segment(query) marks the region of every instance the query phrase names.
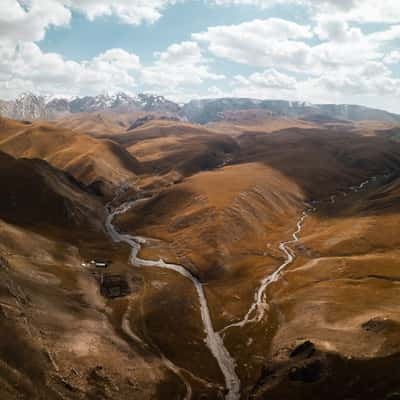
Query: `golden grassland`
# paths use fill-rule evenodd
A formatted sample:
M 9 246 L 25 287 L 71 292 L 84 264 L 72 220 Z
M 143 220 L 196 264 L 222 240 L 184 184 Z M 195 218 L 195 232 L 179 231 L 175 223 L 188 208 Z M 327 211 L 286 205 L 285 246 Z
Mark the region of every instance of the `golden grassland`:
M 101 180 L 109 183 L 109 196 L 122 180 L 136 181 L 137 189 L 119 197 L 127 200 L 138 195 L 137 188 L 154 195 L 151 199 L 117 219 L 119 230 L 152 238 L 143 248 L 141 257 L 179 263 L 192 271 L 203 283 L 216 330 L 245 316 L 260 281 L 285 260 L 278 243 L 290 239 L 305 203 L 315 199 L 325 200 L 306 221 L 300 242 L 293 246 L 298 258 L 267 291 L 268 312 L 262 322 L 229 330 L 224 336 L 225 345 L 236 360 L 244 397 L 276 399 L 328 398 L 381 399 L 398 389 L 389 373 L 398 361 L 400 316 L 398 310 L 399 203 L 400 185 L 395 175 L 378 179 L 362 191 L 341 197 L 339 193 L 371 176 L 399 167 L 400 147 L 391 129 L 368 125 L 375 133 L 365 132 L 366 124 L 340 130 L 302 121 L 276 120 L 263 115 L 255 122 L 248 116 L 206 127 L 173 121 L 152 121 L 132 131 L 121 131 L 131 122 L 127 116 L 97 118 L 81 115 L 65 129 L 46 123 L 23 123 L 2 119 L 0 130 L 0 149 L 14 157 L 0 153 L 0 184 L 9 191 L 0 200 L 0 321 L 2 334 L 0 344 L 0 397 L 5 399 L 24 398 L 74 399 L 185 398 L 185 380 L 191 384 L 196 399 L 205 394 L 210 400 L 222 395 L 224 381 L 216 361 L 205 346 L 197 296 L 191 283 L 176 273 L 155 268 L 136 268 L 129 264 L 129 247 L 111 242 L 101 226 L 106 199 L 84 186 Z M 128 297 L 110 300 L 99 294 L 99 274 L 81 266 L 82 262 L 98 257 L 114 261 L 108 272 L 126 276 L 134 289 Z M 319 365 L 321 376 L 311 384 L 292 380 L 293 369 L 306 370 L 311 362 Z M 305 340 L 311 340 L 317 350 L 310 357 L 290 358 L 290 351 Z M 372 382 L 368 393 L 361 387 L 366 378 Z M 169 367 L 166 358 L 178 367 L 181 376 Z M 329 202 L 331 194 L 339 196 L 336 203 Z

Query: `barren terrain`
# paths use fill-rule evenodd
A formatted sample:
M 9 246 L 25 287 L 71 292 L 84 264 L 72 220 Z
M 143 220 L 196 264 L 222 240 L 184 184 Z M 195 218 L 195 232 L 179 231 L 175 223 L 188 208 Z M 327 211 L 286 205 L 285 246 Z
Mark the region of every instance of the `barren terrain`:
M 0 397 L 6 399 L 240 399 L 394 399 L 400 392 L 396 368 L 400 356 L 398 295 L 399 273 L 400 143 L 396 126 L 370 122 L 314 121 L 279 118 L 250 110 L 228 114 L 224 121 L 202 126 L 174 120 L 151 118 L 133 124 L 144 115 L 78 114 L 53 123 L 0 120 L 0 182 L 5 191 L 0 200 L 0 332 Z M 102 292 L 107 275 L 117 275 L 128 289 L 122 296 L 108 297 Z M 111 263 L 105 271 L 90 265 L 89 260 L 107 260 Z M 118 234 L 110 234 L 111 221 Z

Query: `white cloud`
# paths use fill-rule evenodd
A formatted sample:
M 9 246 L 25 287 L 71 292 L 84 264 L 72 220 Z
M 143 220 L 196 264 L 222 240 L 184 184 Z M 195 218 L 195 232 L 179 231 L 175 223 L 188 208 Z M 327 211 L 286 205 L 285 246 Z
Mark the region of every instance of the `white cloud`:
M 387 64 L 396 64 L 400 63 L 400 51 L 396 50 L 394 50 L 385 56 L 384 61 Z
M 343 10 L 338 9 L 335 0 L 330 0 L 328 5 L 318 10 L 321 13 L 331 15 L 336 12 L 338 17 L 350 21 L 355 21 L 368 23 L 372 22 L 385 23 L 395 23 L 400 22 L 400 2 L 397 0 L 386 0 L 382 1 L 370 0 L 356 0 L 350 1 L 347 9 Z
M 241 84 L 251 86 L 254 88 L 263 89 L 267 88 L 272 89 L 295 89 L 297 82 L 295 78 L 285 74 L 279 72 L 273 69 L 269 69 L 264 71 L 260 73 L 254 73 L 247 77 L 240 75 L 236 76 L 235 80 Z
M 186 85 L 200 85 L 206 80 L 215 80 L 224 79 L 223 75 L 212 73 L 209 68 L 208 60 L 203 57 L 199 46 L 196 42 L 188 41 L 171 45 L 163 52 L 159 52 L 155 53 L 156 59 L 155 63 L 148 67 L 143 68 L 141 78 L 143 83 L 158 88 L 169 88 L 169 90 Z
M 142 23 L 153 23 L 159 19 L 163 10 L 167 7 L 176 3 L 177 0 L 1 0 L 0 5 L 0 41 L 9 41 L 14 42 L 21 41 L 31 41 L 35 42 L 43 39 L 47 30 L 51 27 L 58 27 L 68 25 L 71 19 L 71 11 L 75 11 L 85 15 L 88 19 L 93 20 L 98 17 L 103 16 L 109 16 L 113 15 L 119 18 L 122 22 L 127 24 L 138 25 Z
M 128 24 L 138 25 L 144 22 L 153 23 L 161 17 L 161 13 L 167 6 L 175 4 L 177 0 L 57 0 L 78 11 L 86 15 L 91 20 L 95 19 L 96 17 L 114 15 L 120 18 L 121 21 Z
M 386 108 L 395 112 L 399 112 L 398 103 L 398 97 L 400 93 L 400 79 L 394 78 L 392 72 L 384 64 L 377 62 L 370 62 L 357 68 L 324 73 L 317 77 L 313 77 L 295 81 L 291 81 L 291 77 L 280 76 L 271 71 L 266 71 L 260 74 L 252 74 L 248 77 L 237 76 L 229 91 L 213 86 L 209 92 L 209 96 L 226 97 L 249 97 L 263 99 L 280 99 L 304 101 L 309 101 L 315 103 L 329 103 L 362 104 L 377 108 Z M 279 76 L 278 83 L 270 77 Z M 263 79 L 264 74 L 267 78 Z
M 324 73 L 319 77 L 314 79 L 310 79 L 302 83 L 301 89 L 307 93 L 313 93 L 314 91 L 326 93 L 326 96 L 333 95 L 339 95 L 344 98 L 347 96 L 382 96 L 391 95 L 398 96 L 400 93 L 400 80 L 393 77 L 392 73 L 384 64 L 377 62 L 368 62 L 367 64 L 341 73 Z
M 355 1 L 353 0 L 209 0 L 218 5 L 243 5 L 254 6 L 262 8 L 269 8 L 279 4 L 295 4 L 308 6 L 315 7 L 321 7 L 332 6 L 336 7 L 340 9 L 349 9 L 354 5 Z
M 196 42 L 184 42 L 172 45 L 163 52 L 155 54 L 155 62 L 146 66 L 141 64 L 139 57 L 122 49 L 110 49 L 89 60 L 79 62 L 67 60 L 55 53 L 45 53 L 35 44 L 31 42 L 21 42 L 17 44 L 0 44 L 0 87 L 1 97 L 8 98 L 17 96 L 21 91 L 32 90 L 37 93 L 42 94 L 83 95 L 122 91 L 132 93 L 138 83 L 152 91 L 176 93 L 182 97 L 182 91 L 190 86 L 197 86 L 208 80 L 216 81 L 224 78 L 224 76 L 210 72 L 208 60 L 204 58 L 199 47 Z
M 32 0 L 25 8 L 16 0 L 2 0 L 0 6 L 0 41 L 16 42 L 19 41 L 38 41 L 44 38 L 47 29 L 52 26 L 62 26 L 66 25 L 70 22 L 71 16 L 71 12 L 61 4 L 53 0 Z
M 236 25 L 230 25 L 210 27 L 204 32 L 192 34 L 193 39 L 203 42 L 208 43 L 208 48 L 215 56 L 226 58 L 236 62 L 254 65 L 268 68 L 271 67 L 291 68 L 295 65 L 304 65 L 309 63 L 310 51 L 309 45 L 296 39 L 306 39 L 311 38 L 313 34 L 310 27 L 306 25 L 301 25 L 281 19 L 272 18 L 267 20 L 255 20 Z
M 113 68 L 117 68 L 128 71 L 131 70 L 135 70 L 140 68 L 140 61 L 139 57 L 135 54 L 129 53 L 122 49 L 109 49 L 95 58 L 94 61 L 101 69 Z
M 120 49 L 111 49 L 88 61 L 77 62 L 63 59 L 60 55 L 53 53 L 43 53 L 35 43 L 23 42 L 15 46 L 0 46 L 0 81 L 2 89 L 2 96 L 13 97 L 24 91 L 33 88 L 35 92 L 43 94 L 55 94 L 59 93 L 71 95 L 92 94 L 104 91 L 116 91 L 123 90 L 130 92 L 135 85 L 135 81 L 130 72 L 139 68 L 140 64 L 137 56 Z
M 264 20 L 255 20 L 236 25 L 210 27 L 206 31 L 191 35 L 194 39 L 206 44 L 210 52 L 216 56 L 230 60 L 234 62 L 260 67 L 316 75 L 332 71 L 357 67 L 370 61 L 381 61 L 386 51 L 386 46 L 400 37 L 400 25 L 395 25 L 383 30 L 367 34 L 357 27 L 352 27 L 348 22 L 339 20 L 334 16 L 324 16 L 313 29 L 307 25 L 301 25 L 287 21 L 274 19 Z M 319 43 L 315 44 L 308 39 L 314 39 L 316 35 L 319 39 Z

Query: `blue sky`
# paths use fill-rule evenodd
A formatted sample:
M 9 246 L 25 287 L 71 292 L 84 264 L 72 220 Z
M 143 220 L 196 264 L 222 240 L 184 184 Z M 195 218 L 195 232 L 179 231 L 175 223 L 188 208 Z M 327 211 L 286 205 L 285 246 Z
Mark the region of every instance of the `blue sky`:
M 121 91 L 133 94 L 144 91 L 161 94 L 178 101 L 185 101 L 191 98 L 232 96 L 241 97 L 272 98 L 328 103 L 356 103 L 400 112 L 400 1 L 386 0 L 384 5 L 372 0 L 179 0 L 26 0 L 2 0 L 0 7 L 0 98 L 8 99 L 26 91 L 53 96 L 79 96 Z

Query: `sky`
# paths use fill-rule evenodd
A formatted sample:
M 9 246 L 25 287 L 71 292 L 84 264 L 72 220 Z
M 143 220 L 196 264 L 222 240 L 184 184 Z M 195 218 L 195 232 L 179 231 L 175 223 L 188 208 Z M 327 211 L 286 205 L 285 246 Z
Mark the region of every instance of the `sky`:
M 323 103 L 359 104 L 400 113 L 400 0 L 79 0 L 0 0 L 0 99 L 13 99 L 25 91 L 48 96 L 69 97 L 124 92 L 133 95 L 141 92 L 158 94 L 179 102 L 197 98 L 232 97 L 248 97 L 264 99 L 281 99 Z

